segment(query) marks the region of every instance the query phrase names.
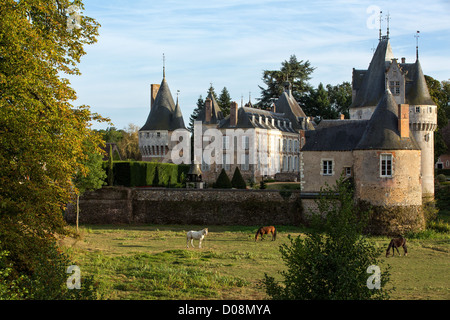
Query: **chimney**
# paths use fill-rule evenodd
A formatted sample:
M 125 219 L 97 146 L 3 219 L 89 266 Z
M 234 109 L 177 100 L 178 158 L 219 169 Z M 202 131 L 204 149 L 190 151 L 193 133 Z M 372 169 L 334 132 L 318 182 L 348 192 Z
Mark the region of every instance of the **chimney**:
M 155 100 L 155 99 L 159 90 L 160 86 L 159 84 L 151 84 L 151 108 L 152 110 Z
M 345 119 L 345 115 L 344 114 L 340 114 L 340 120 L 344 120 Z
M 208 98 L 207 98 L 205 102 L 205 122 L 209 123 L 211 121 L 212 113 L 212 100 Z
M 237 103 L 233 101 L 231 104 L 230 111 L 230 126 L 236 126 L 238 121 L 238 107 Z
M 400 135 L 401 138 L 409 138 L 409 105 L 407 104 L 399 104 L 398 107 L 398 128 Z
M 401 63 L 404 64 L 406 63 L 406 58 L 404 57 L 401 58 Z

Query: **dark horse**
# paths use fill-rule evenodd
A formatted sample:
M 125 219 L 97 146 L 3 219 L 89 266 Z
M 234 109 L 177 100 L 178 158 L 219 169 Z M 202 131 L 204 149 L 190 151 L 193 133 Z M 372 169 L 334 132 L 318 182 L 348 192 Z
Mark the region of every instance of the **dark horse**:
M 407 253 L 406 239 L 401 236 L 400 237 L 392 239 L 390 242 L 388 247 L 386 251 L 386 257 L 388 256 L 391 248 L 392 248 L 393 255 L 393 257 L 395 253 L 394 249 L 396 249 L 400 257 L 400 253 L 398 249 L 399 247 L 403 247 L 404 253 L 406 257 Z
M 255 237 L 255 241 L 257 241 L 259 235 L 261 235 L 261 240 L 263 240 L 263 235 L 266 234 L 272 233 L 272 240 L 273 242 L 276 238 L 276 228 L 273 226 L 268 226 L 264 227 L 260 227 L 256 233 Z

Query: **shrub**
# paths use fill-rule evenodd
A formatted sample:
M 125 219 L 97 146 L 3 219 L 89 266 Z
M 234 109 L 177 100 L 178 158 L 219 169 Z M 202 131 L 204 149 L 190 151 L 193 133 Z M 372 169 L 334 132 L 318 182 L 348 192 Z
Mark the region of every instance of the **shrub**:
M 312 223 L 313 231 L 307 232 L 306 237 L 289 238 L 291 244 L 284 244 L 280 246 L 280 251 L 288 270 L 280 272 L 284 279 L 282 285 L 266 274 L 262 284 L 266 287 L 266 292 L 272 299 L 293 300 L 325 299 L 330 300 L 344 300 L 353 299 L 357 300 L 372 299 L 385 299 L 389 297 L 389 291 L 385 290 L 384 286 L 389 280 L 388 270 L 381 273 L 381 289 L 368 289 L 367 282 L 370 275 L 367 271 L 370 265 L 381 266 L 379 258 L 382 248 L 378 249 L 363 236 L 362 232 L 367 222 L 367 212 L 357 212 L 351 191 L 340 179 L 335 187 L 326 190 L 318 202 L 320 212 L 313 215 Z M 322 217 L 326 213 L 326 220 Z
M 222 169 L 213 187 L 216 188 L 232 188 L 232 186 L 231 182 L 224 169 Z
M 231 182 L 232 187 L 238 189 L 246 189 L 247 186 L 246 185 L 245 180 L 244 180 L 238 167 L 236 167 Z

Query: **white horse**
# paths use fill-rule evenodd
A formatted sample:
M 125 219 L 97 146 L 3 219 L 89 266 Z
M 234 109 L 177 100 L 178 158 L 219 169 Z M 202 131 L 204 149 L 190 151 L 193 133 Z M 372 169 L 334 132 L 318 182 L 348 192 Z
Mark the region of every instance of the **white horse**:
M 187 232 L 187 248 L 189 248 L 189 240 L 191 243 L 192 247 L 194 247 L 193 240 L 199 240 L 199 248 L 201 248 L 201 243 L 204 238 L 208 233 L 208 228 L 206 228 L 199 231 L 191 231 Z

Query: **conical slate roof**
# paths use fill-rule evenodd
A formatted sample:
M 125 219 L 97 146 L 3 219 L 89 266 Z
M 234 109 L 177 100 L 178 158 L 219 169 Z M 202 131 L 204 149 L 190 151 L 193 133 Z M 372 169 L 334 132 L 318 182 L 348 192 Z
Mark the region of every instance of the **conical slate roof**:
M 172 131 L 178 129 L 186 129 L 184 123 L 183 117 L 178 103 L 175 105 L 171 92 L 165 77 L 164 77 L 160 86 L 159 90 L 157 94 L 152 108 L 146 122 L 140 131 L 159 130 L 167 130 Z
M 425 77 L 422 70 L 419 60 L 416 61 L 412 70 L 413 74 L 409 76 L 412 78 L 412 82 L 407 89 L 406 96 L 405 94 L 406 103 L 413 105 L 435 105 L 429 93 Z
M 385 90 L 385 74 L 386 68 L 393 58 L 392 50 L 388 39 L 382 39 L 379 43 L 369 66 L 368 70 L 364 73 L 360 87 L 350 108 L 356 108 L 366 106 L 376 106 L 383 95 Z
M 369 121 L 362 137 L 355 149 L 358 150 L 420 150 L 420 149 L 412 135 L 408 138 L 401 138 L 398 128 L 398 106 L 392 94 L 389 89 L 386 89 L 384 95 L 377 106 Z

